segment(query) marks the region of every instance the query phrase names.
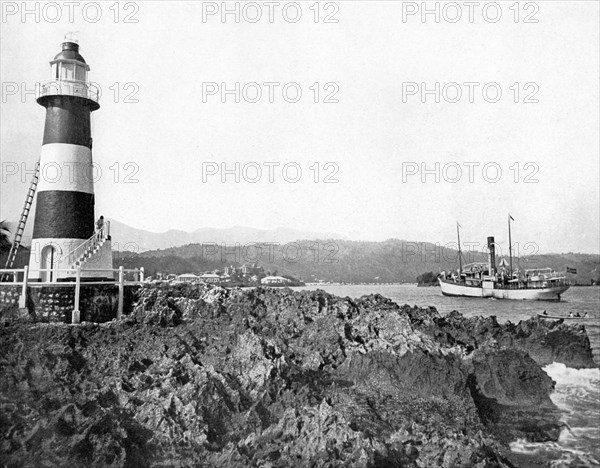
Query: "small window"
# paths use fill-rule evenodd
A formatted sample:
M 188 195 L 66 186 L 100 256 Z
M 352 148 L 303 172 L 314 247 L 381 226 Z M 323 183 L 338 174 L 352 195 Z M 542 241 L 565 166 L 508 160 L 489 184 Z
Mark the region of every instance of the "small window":
M 75 80 L 85 82 L 87 81 L 86 72 L 85 68 L 81 66 L 77 65 L 76 64 L 75 71 Z
M 61 79 L 64 80 L 73 80 L 74 78 L 74 64 L 66 63 L 62 63 L 60 64 L 61 72 Z

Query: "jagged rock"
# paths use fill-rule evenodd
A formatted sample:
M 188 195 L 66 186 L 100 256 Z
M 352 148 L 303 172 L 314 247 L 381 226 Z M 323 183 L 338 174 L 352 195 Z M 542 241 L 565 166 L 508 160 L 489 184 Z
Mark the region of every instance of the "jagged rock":
M 563 320 L 556 321 L 544 320 L 537 317 L 514 324 L 510 322 L 499 324 L 495 316 L 466 318 L 456 311 L 442 317 L 433 307 L 422 309 L 405 306 L 401 309 L 408 314 L 414 327 L 422 331 L 443 345 L 452 346 L 457 344 L 471 351 L 487 344 L 503 347 L 517 348 L 526 351 L 539 365 L 544 366 L 558 361 L 572 368 L 593 368 L 598 366 L 593 359 L 592 349 L 584 325 L 566 325 Z
M 506 442 L 520 438 L 538 442 L 542 441 L 557 440 L 562 425 L 558 421 L 559 415 L 557 409 L 548 396 L 554 388 L 555 383 L 525 352 L 517 349 L 483 347 L 476 350 L 473 354 L 472 360 L 473 370 L 469 377 L 469 386 L 481 419 L 500 437 Z
M 503 349 L 492 340 L 496 326 L 492 320 L 469 327 L 436 323 L 441 319 L 434 309 L 418 310 L 399 306 L 376 294 L 355 301 L 335 297 L 322 291 L 300 292 L 279 289 L 225 290 L 221 288 L 163 285 L 142 288 L 132 314 L 120 321 L 82 325 L 10 323 L 0 329 L 0 429 L 3 435 L 0 462 L 6 466 L 190 466 L 267 467 L 308 466 L 507 467 L 505 441 L 511 437 L 552 438 L 560 424 L 551 412 L 523 411 L 527 406 L 551 410 L 548 397 L 553 385 L 537 364 L 523 352 Z
M 594 361 L 589 338 L 584 325 L 578 324 L 566 324 L 563 320 L 555 321 L 544 320 L 539 318 L 533 318 L 519 323 L 511 332 L 515 335 L 514 344 L 523 349 L 540 365 L 544 366 L 555 362 L 559 362 L 576 369 L 598 367 Z
M 0 325 L 8 324 L 16 322 L 27 323 L 35 321 L 36 316 L 34 312 L 32 313 L 26 308 L 19 308 L 16 304 L 3 308 L 2 314 L 0 316 Z

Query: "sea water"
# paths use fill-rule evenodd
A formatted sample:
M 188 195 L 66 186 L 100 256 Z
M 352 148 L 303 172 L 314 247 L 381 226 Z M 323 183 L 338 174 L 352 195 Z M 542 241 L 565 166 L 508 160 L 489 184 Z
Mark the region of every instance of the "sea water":
M 547 466 L 558 467 L 600 466 L 600 369 L 571 369 L 560 363 L 554 363 L 543 368 L 556 383 L 555 390 L 551 396 L 552 401 L 561 409 L 562 413 L 561 419 L 566 425 L 556 443 L 532 443 L 522 440 L 517 440 L 511 444 L 511 448 L 529 467 L 534 465 L 527 461 L 548 461 Z
M 562 412 L 561 418 L 565 426 L 557 442 L 535 443 L 519 440 L 512 442 L 511 449 L 519 465 L 531 467 L 600 467 L 600 369 L 571 369 L 560 363 L 552 363 L 543 369 L 557 384 L 550 398 Z M 585 325 L 592 347 L 595 361 L 600 365 L 600 287 L 571 287 L 558 302 L 502 300 L 448 297 L 442 295 L 439 287 L 418 287 L 414 285 L 318 285 L 292 289 L 321 289 L 338 296 L 356 298 L 367 294 L 380 293 L 401 305 L 406 304 L 423 307 L 434 306 L 442 314 L 457 310 L 467 317 L 495 315 L 500 323 L 508 321 L 515 323 L 545 311 L 550 315 L 567 316 L 571 313 L 583 315 L 587 312 L 589 319 L 580 321 L 570 319 L 568 323 L 581 323 Z

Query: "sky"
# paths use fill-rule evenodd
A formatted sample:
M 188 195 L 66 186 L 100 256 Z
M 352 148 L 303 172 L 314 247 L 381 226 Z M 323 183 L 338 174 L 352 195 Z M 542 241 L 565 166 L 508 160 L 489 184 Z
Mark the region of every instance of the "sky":
M 74 31 L 90 68 L 90 80 L 101 88 L 100 109 L 93 114 L 96 212 L 138 228 L 157 232 L 240 225 L 266 229 L 282 227 L 334 233 L 356 240 L 406 239 L 445 244 L 455 242 L 457 221 L 462 225 L 461 240 L 482 243 L 493 234 L 500 246 L 507 247 L 507 213 L 513 216 L 512 237 L 523 253 L 600 252 L 599 2 L 482 2 L 471 11 L 464 2 L 425 2 L 431 12 L 423 15 L 422 2 L 365 1 L 245 3 L 154 1 L 150 2 L 27 2 L 2 2 L 0 64 L 2 87 L 0 156 L 2 163 L 0 218 L 18 220 L 34 165 L 40 155 L 45 110 L 35 103 L 35 83 L 51 80 L 49 61 L 58 53 L 65 34 Z

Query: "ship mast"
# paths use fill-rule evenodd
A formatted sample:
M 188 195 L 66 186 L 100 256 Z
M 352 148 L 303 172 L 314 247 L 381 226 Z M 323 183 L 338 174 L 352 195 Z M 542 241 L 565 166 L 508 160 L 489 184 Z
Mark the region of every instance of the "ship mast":
M 459 278 L 462 274 L 462 256 L 461 249 L 460 234 L 459 227 L 460 229 L 460 225 L 457 221 L 457 227 L 458 247 L 459 267 Z
M 508 223 L 509 243 L 509 258 L 510 278 L 512 279 L 513 274 L 512 257 L 512 251 L 511 230 L 511 220 L 514 220 L 510 214 L 508 216 Z

